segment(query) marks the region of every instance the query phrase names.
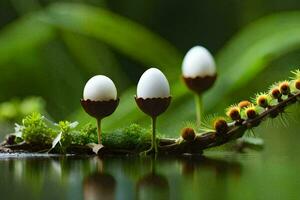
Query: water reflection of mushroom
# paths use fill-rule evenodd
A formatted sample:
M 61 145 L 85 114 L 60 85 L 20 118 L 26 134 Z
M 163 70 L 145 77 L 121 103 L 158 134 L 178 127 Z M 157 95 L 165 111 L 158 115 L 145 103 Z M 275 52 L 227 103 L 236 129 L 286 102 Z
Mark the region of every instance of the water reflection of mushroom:
M 113 176 L 109 175 L 110 174 L 95 173 L 84 180 L 83 188 L 84 192 L 84 199 L 87 200 L 113 200 L 115 199 L 116 187 L 116 182 Z
M 182 174 L 185 175 L 190 175 L 194 174 L 195 171 L 199 169 L 209 169 L 215 171 L 216 176 L 218 177 L 222 177 L 227 174 L 231 174 L 239 178 L 242 172 L 242 167 L 240 163 L 238 162 L 232 161 L 228 161 L 219 159 L 204 157 L 194 157 L 192 158 L 183 158 L 182 161 Z
M 98 171 L 93 174 L 85 178 L 83 184 L 83 191 L 84 199 L 87 200 L 114 200 L 116 195 L 116 186 L 117 184 L 115 178 L 111 175 L 103 172 L 103 163 L 101 159 L 97 160 L 97 165 Z
M 164 176 L 153 173 L 152 173 L 145 176 L 138 181 L 136 189 L 137 193 L 136 194 L 136 199 L 141 200 L 148 200 L 146 199 L 153 200 L 151 199 L 160 200 L 166 200 L 170 198 L 170 194 L 168 181 L 167 180 Z
M 151 199 L 160 200 L 166 200 L 170 198 L 170 191 L 168 181 L 163 175 L 159 174 L 157 174 L 156 169 L 156 162 L 157 156 L 152 156 L 154 157 L 150 157 L 151 165 L 151 172 L 148 174 L 139 179 L 136 186 L 136 199 L 141 200 L 148 200 L 146 199 L 153 200 Z

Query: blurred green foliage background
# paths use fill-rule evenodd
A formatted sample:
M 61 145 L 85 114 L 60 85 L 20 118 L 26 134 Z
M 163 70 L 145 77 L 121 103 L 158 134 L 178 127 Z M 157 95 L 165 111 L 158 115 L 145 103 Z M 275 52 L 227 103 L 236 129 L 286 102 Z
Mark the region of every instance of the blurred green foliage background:
M 202 45 L 208 48 L 216 58 L 219 77 L 214 87 L 204 96 L 205 112 L 224 114 L 224 109 L 235 102 L 253 97 L 256 92 L 264 91 L 275 81 L 286 79 L 291 75 L 289 71 L 300 67 L 300 0 L 191 0 L 185 1 L 163 0 L 140 1 L 83 0 L 0 0 L 0 136 L 11 132 L 15 122 L 20 122 L 23 116 L 35 110 L 41 112 L 54 121 L 65 120 L 76 120 L 82 123 L 93 120 L 83 112 L 79 102 L 85 82 L 96 73 L 110 76 L 117 86 L 121 101 L 115 113 L 103 121 L 104 131 L 110 131 L 136 122 L 146 127 L 150 125 L 150 120 L 137 107 L 133 98 L 140 75 L 149 67 L 158 67 L 165 73 L 170 82 L 173 99 L 172 105 L 164 115 L 159 118 L 158 127 L 160 133 L 176 137 L 185 121 L 195 120 L 195 113 L 193 96 L 186 88 L 180 78 L 182 57 L 194 45 Z M 299 134 L 299 104 L 289 108 L 286 113 L 278 119 L 269 119 L 260 126 L 254 129 L 255 134 L 264 138 L 266 147 L 263 152 L 244 154 L 219 154 L 225 162 L 213 161 L 198 161 L 189 158 L 185 161 L 164 159 L 158 162 L 157 170 L 168 178 L 172 197 L 189 199 L 193 198 L 252 199 L 297 199 L 299 191 Z M 70 160 L 66 157 L 48 160 L 38 159 L 19 159 L 5 160 L 0 164 L 1 193 L 6 197 L 41 199 L 41 195 L 46 199 L 80 199 L 82 195 L 82 179 L 96 169 L 98 160 L 92 159 L 78 159 Z M 139 160 L 110 158 L 104 162 L 106 171 L 114 175 L 119 185 L 119 199 L 132 199 L 135 191 L 135 183 L 150 170 L 151 164 Z M 184 171 L 195 171 L 194 175 L 184 173 Z M 290 122 L 284 125 L 281 120 Z
M 218 112 L 223 115 L 225 107 L 239 100 L 252 97 L 254 93 L 265 90 L 272 82 L 289 77 L 289 71 L 300 65 L 300 2 L 296 0 L 281 1 L 277 0 L 231 0 L 223 1 L 219 0 L 203 1 L 194 0 L 186 1 L 159 0 L 145 1 L 134 0 L 128 1 L 80 0 L 67 1 L 43 0 L 0 0 L 0 101 L 4 102 L 13 99 L 22 99 L 29 96 L 38 96 L 44 99 L 48 115 L 55 120 L 69 119 L 84 122 L 91 120 L 82 110 L 79 103 L 85 82 L 94 74 L 106 74 L 116 83 L 121 100 L 118 110 L 103 123 L 105 130 L 115 129 L 136 122 L 149 126 L 149 119 L 138 110 L 133 98 L 138 80 L 143 71 L 152 66 L 160 68 L 166 75 L 170 82 L 173 101 L 167 113 L 161 117 L 158 126 L 161 133 L 175 135 L 186 120 L 194 120 L 194 104 L 192 95 L 180 80 L 182 58 L 187 50 L 196 45 L 204 45 L 215 55 L 219 77 L 217 83 L 204 97 L 205 109 L 206 113 Z

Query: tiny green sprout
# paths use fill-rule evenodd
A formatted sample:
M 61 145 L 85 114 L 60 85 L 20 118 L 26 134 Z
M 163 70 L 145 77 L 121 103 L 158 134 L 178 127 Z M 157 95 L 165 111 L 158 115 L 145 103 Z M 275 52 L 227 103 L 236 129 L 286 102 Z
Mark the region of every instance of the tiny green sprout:
M 253 105 L 251 105 L 245 108 L 245 113 L 248 119 L 253 119 L 257 117 L 258 115 L 257 109 L 255 105 L 251 104 Z
M 240 107 L 236 105 L 234 105 L 230 106 L 230 107 L 226 109 L 226 115 L 234 121 L 240 120 L 241 118 L 240 111 Z
M 238 107 L 241 109 L 245 108 L 251 105 L 251 102 L 247 100 L 242 100 L 244 101 L 239 102 Z
M 181 132 L 181 136 L 185 141 L 190 142 L 194 140 L 196 136 L 196 134 L 193 128 L 188 127 L 184 127 L 186 128 L 183 128 Z
M 57 124 L 60 130 L 60 131 L 65 132 L 69 132 L 71 129 L 71 125 L 72 123 L 68 121 L 61 121 Z
M 225 119 L 223 118 L 219 118 L 215 120 L 214 123 L 214 129 L 216 130 L 216 134 L 220 136 L 226 134 L 228 132 L 229 128 L 227 123 Z
M 280 83 L 279 82 L 279 86 L 280 92 L 284 95 L 290 95 L 291 90 L 290 89 L 290 85 L 289 81 L 284 81 Z
M 45 120 L 45 117 L 38 113 L 35 112 L 25 117 L 22 121 L 22 137 L 27 143 L 34 144 L 46 145 L 52 143 L 52 139 L 56 136 L 56 131 L 48 127 Z
M 79 144 L 83 145 L 84 143 L 80 141 L 85 138 L 80 133 L 80 132 L 75 130 L 75 129 L 78 124 L 78 122 L 60 121 L 57 125 L 61 134 L 61 138 L 60 141 L 62 145 L 62 147 L 61 145 L 63 151 L 68 148 L 71 144 Z
M 255 99 L 255 103 L 259 106 L 263 108 L 267 108 L 270 104 L 271 99 L 269 95 L 265 93 L 260 93 L 256 95 Z

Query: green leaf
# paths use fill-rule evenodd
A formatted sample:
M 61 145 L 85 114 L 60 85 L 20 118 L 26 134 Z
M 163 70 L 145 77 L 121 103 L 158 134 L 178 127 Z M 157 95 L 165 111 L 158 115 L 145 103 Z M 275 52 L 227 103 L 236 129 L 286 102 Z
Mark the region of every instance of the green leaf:
M 62 132 L 60 132 L 54 139 L 52 142 L 52 147 L 47 151 L 49 152 L 56 147 L 56 146 L 60 141 L 62 136 Z
M 130 57 L 140 62 L 149 66 L 156 66 L 163 70 L 171 80 L 177 80 L 180 73 L 180 66 L 182 57 L 175 48 L 163 39 L 157 36 L 141 26 L 127 19 L 100 8 L 79 4 L 56 3 L 48 8 L 48 15 L 42 20 L 64 30 L 71 31 L 100 40 L 101 41 Z M 109 127 L 121 126 L 145 117 L 136 107 L 134 100 L 134 88 L 129 88 L 121 97 L 121 101 L 116 113 L 108 119 L 104 126 Z M 76 118 L 80 117 L 82 121 L 89 120 L 81 110 L 75 114 Z
M 218 100 L 223 98 L 227 94 L 245 86 L 251 80 L 260 72 L 269 65 L 270 62 L 290 52 L 300 48 L 300 12 L 284 12 L 265 17 L 253 23 L 246 27 L 231 40 L 220 52 L 217 57 L 218 68 L 220 76 L 214 89 L 208 95 L 206 100 L 210 102 L 208 109 L 214 106 L 218 103 Z
M 124 54 L 135 60 L 147 65 L 147 67 L 154 66 L 158 67 L 165 71 L 168 75 L 177 76 L 180 69 L 180 65 L 182 57 L 174 47 L 165 40 L 151 32 L 142 26 L 123 17 L 117 15 L 107 10 L 82 4 L 66 3 L 58 3 L 50 6 L 47 10 L 47 15 L 43 20 L 43 21 L 69 31 L 73 31 L 100 40 Z
M 119 91 L 124 89 L 128 87 L 129 83 L 128 77 L 123 75 L 124 73 L 121 66 L 118 62 L 115 55 L 111 51 L 108 47 L 101 42 L 91 38 L 86 37 L 76 33 L 68 31 L 64 31 L 61 35 L 63 40 L 74 60 L 79 63 L 81 68 L 83 68 L 85 72 L 87 72 L 88 76 L 92 76 L 96 74 L 104 74 L 113 78 L 113 80 L 117 87 Z
M 14 58 L 33 48 L 35 48 L 49 41 L 55 36 L 55 32 L 53 28 L 47 24 L 40 21 L 39 17 L 40 17 L 39 13 L 34 13 L 36 14 L 26 16 L 19 20 L 17 20 L 4 28 L 0 33 L 0 65 L 8 61 L 9 60 Z
M 0 34 L 0 64 L 18 55 L 19 53 L 38 46 L 52 38 L 54 33 L 52 26 L 71 32 L 75 32 L 98 40 L 112 47 L 116 50 L 141 63 L 148 67 L 153 66 L 161 68 L 166 74 L 170 81 L 173 100 L 171 107 L 162 118 L 162 122 L 160 126 L 169 133 L 173 130 L 177 130 L 183 119 L 193 119 L 194 112 L 193 99 L 188 97 L 189 92 L 179 80 L 180 68 L 182 57 L 173 46 L 160 37 L 152 33 L 140 25 L 104 9 L 80 4 L 62 3 L 57 3 L 49 6 L 46 10 L 24 18 L 5 28 L 4 32 Z M 300 47 L 300 12 L 286 12 L 269 16 L 261 19 L 249 25 L 234 37 L 220 52 L 217 56 L 217 61 L 219 78 L 214 88 L 204 96 L 205 110 L 209 110 L 217 105 L 230 93 L 243 87 L 274 60 Z M 108 118 L 104 125 L 108 127 L 116 127 L 137 121 L 142 122 L 146 120 L 146 116 L 137 109 L 133 98 L 135 88 L 131 88 L 121 96 L 121 103 L 115 114 Z M 23 35 L 28 37 L 24 40 Z
M 233 91 L 243 87 L 268 65 L 272 61 L 283 55 L 300 47 L 300 12 L 290 12 L 272 15 L 261 19 L 249 25 L 239 33 L 221 50 L 216 59 L 217 63 L 219 76 L 215 87 L 208 92 L 204 97 L 205 107 L 206 111 L 214 107 L 225 97 Z M 193 98 L 187 98 L 188 91 L 179 80 L 171 83 L 174 98 L 171 107 L 164 115 L 158 124 L 165 133 L 174 134 L 174 130 L 178 130 L 182 125 L 184 120 L 194 119 L 194 107 Z M 137 113 L 138 109 L 130 98 L 129 94 L 120 99 L 126 101 L 126 110 L 121 103 L 120 108 L 122 115 L 117 112 L 111 117 L 112 121 L 110 125 L 118 126 L 122 124 L 130 123 L 130 120 L 137 121 L 146 120 L 145 115 Z
M 37 12 L 30 17 L 30 22 L 27 26 L 26 31 L 26 35 L 36 35 L 29 30 L 36 30 L 28 26 L 36 20 L 38 25 L 42 25 L 46 29 L 52 29 L 52 26 L 71 32 L 94 38 L 112 47 L 116 50 L 149 67 L 153 66 L 158 67 L 164 71 L 171 80 L 177 80 L 180 68 L 182 57 L 174 47 L 165 40 L 151 32 L 142 26 L 127 19 L 101 8 L 80 4 L 62 3 L 58 3 L 49 6 L 45 11 Z M 114 116 L 119 116 L 111 119 L 107 124 L 108 127 L 127 123 L 130 120 L 135 121 L 144 116 L 136 107 L 133 99 L 134 89 L 132 88 L 122 95 L 121 102 L 117 112 Z M 14 32 L 22 32 L 24 28 L 21 26 L 23 20 L 18 20 Z M 33 41 L 28 40 L 27 48 L 34 48 L 36 43 Z M 17 55 L 16 50 L 11 52 L 11 58 Z M 18 46 L 22 45 L 21 41 L 17 41 L 14 46 Z M 36 38 L 45 37 L 41 31 L 37 32 L 41 34 Z M 11 34 L 12 42 L 17 36 Z M 65 40 L 67 45 L 71 45 L 70 40 Z M 25 47 L 17 49 L 24 51 Z M 11 46 L 10 42 L 8 42 L 8 46 Z M 74 48 L 73 41 L 72 48 Z

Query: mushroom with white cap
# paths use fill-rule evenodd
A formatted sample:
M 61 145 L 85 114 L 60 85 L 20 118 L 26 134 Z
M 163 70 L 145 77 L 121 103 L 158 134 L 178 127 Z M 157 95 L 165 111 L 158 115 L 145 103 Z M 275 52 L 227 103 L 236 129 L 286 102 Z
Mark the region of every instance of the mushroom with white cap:
M 139 80 L 137 87 L 137 97 L 146 99 L 149 98 L 162 98 L 169 97 L 170 95 L 170 89 L 168 81 L 165 76 L 159 69 L 155 68 L 151 68 L 149 69 L 143 73 Z
M 137 87 L 137 94 L 135 98 L 136 102 L 138 106 L 141 110 L 152 118 L 152 144 L 150 149 L 143 153 L 149 154 L 153 153 L 157 153 L 158 149 L 157 150 L 156 133 L 156 118 L 161 114 L 166 111 L 171 102 L 170 89 L 168 81 L 164 74 L 160 70 L 156 68 L 151 68 L 144 72 L 139 81 Z
M 215 82 L 217 77 L 216 66 L 214 59 L 210 52 L 205 48 L 201 46 L 195 46 L 188 51 L 185 56 L 183 60 L 182 67 L 182 76 L 185 83 L 189 89 L 193 91 L 196 95 L 196 103 L 197 107 L 196 111 L 197 115 L 197 120 L 198 124 L 201 124 L 201 116 L 202 98 L 202 94 L 210 88 L 212 87 Z
M 109 78 L 103 75 L 96 75 L 88 80 L 84 88 L 83 95 L 83 99 L 81 100 L 81 104 L 84 109 L 89 115 L 97 119 L 98 137 L 98 143 L 102 146 L 101 139 L 101 120 L 106 117 L 112 114 L 116 109 L 119 103 L 119 99 L 117 96 L 117 90 L 113 81 Z
M 195 46 L 188 51 L 184 58 L 182 65 L 182 72 L 184 77 L 188 77 L 192 78 L 210 76 L 214 76 L 216 73 L 216 68 L 214 59 L 210 52 L 205 48 L 201 46 Z
M 83 98 L 86 100 L 99 101 L 103 101 L 116 100 L 117 98 L 117 90 L 115 86 L 115 85 L 111 79 L 103 75 L 97 75 L 89 79 L 84 88 L 83 94 Z

